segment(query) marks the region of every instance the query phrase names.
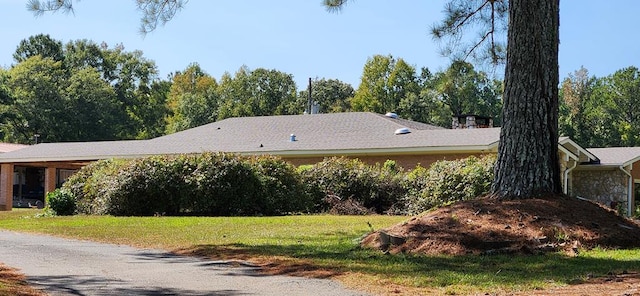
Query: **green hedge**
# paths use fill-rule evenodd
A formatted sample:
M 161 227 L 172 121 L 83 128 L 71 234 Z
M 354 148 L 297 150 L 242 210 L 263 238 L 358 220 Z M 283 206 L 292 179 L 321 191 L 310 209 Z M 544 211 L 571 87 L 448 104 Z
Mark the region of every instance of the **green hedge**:
M 271 215 L 300 212 L 308 212 L 312 211 L 314 204 L 310 194 L 307 191 L 302 179 L 295 166 L 279 158 L 275 157 L 262 156 L 250 158 L 250 164 L 258 178 L 260 186 L 259 197 L 260 213 L 266 215 Z
M 187 187 L 184 182 L 185 174 L 190 168 L 189 159 L 185 157 L 154 156 L 130 161 L 122 165 L 113 183 L 106 185 L 111 188 L 106 188 L 104 197 L 108 203 L 107 214 L 122 216 L 146 216 L 163 214 L 176 215 L 181 213 L 181 200 Z
M 292 212 L 302 212 L 311 207 L 309 198 L 294 167 L 280 159 L 269 157 L 243 157 L 222 153 L 205 153 L 197 155 L 159 156 L 129 160 L 117 160 L 99 161 L 84 168 L 70 178 L 63 186 L 73 193 L 77 200 L 79 213 L 100 215 L 105 214 L 123 216 L 177 215 L 200 215 L 215 216 L 248 215 L 280 215 Z
M 480 157 L 471 156 L 464 159 L 448 161 L 444 160 L 433 163 L 430 168 L 418 167 L 407 174 L 405 187 L 407 188 L 407 193 L 405 197 L 405 209 L 408 214 L 415 214 L 456 201 L 467 200 L 486 194 L 490 191 L 491 184 L 493 180 L 493 174 L 496 157 L 491 155 L 478 158 Z
M 67 190 L 76 198 L 76 212 L 84 214 L 89 214 L 104 215 L 109 214 L 110 201 L 109 197 L 115 183 L 116 185 L 120 169 L 126 162 L 125 160 L 101 160 L 87 165 L 67 179 L 62 188 Z
M 351 200 L 376 213 L 384 213 L 393 207 L 404 195 L 404 190 L 402 186 L 402 174 L 393 161 L 388 161 L 382 166 L 378 165 L 372 166 L 366 164 L 359 160 L 340 157 L 328 158 L 321 162 L 314 165 L 302 167 L 300 171 L 304 182 L 310 195 L 314 197 L 315 211 L 329 211 L 332 205 L 327 201 L 326 196 L 332 196 L 344 201 Z
M 488 193 L 493 176 L 494 157 L 471 157 L 461 160 L 436 162 L 429 168 L 419 167 L 405 174 L 392 160 L 380 165 L 368 165 L 356 159 L 340 158 L 328 158 L 318 164 L 296 167 L 279 158 L 266 156 L 248 157 L 222 153 L 204 153 L 178 156 L 158 156 L 128 160 L 106 160 L 93 163 L 85 167 L 68 179 L 63 186 L 64 194 L 59 192 L 51 196 L 51 203 L 62 208 L 67 207 L 66 202 L 75 201 L 74 212 L 86 214 L 129 216 L 174 215 L 230 216 L 263 215 L 280 215 L 303 212 L 326 212 L 346 214 L 387 213 L 400 214 L 415 214 L 450 202 L 472 198 Z M 60 213 L 69 213 L 61 208 Z

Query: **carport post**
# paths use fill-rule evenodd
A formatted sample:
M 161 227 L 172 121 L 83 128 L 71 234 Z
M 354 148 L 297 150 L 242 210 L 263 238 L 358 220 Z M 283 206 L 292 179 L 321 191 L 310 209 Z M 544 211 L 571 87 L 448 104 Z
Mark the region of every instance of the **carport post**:
M 0 165 L 0 210 L 8 211 L 12 210 L 13 194 L 13 183 L 14 169 L 14 165 L 9 163 L 4 163 Z
M 45 170 L 45 181 L 44 188 L 45 198 L 47 193 L 52 192 L 56 189 L 56 176 L 57 168 L 55 167 L 46 167 Z M 46 202 L 46 197 L 45 199 L 45 204 Z

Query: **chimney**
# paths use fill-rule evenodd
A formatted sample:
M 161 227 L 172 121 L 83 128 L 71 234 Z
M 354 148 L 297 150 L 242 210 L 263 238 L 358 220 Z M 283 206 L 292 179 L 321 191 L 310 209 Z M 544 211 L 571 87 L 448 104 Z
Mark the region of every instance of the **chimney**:
M 311 106 L 311 113 L 309 114 L 320 114 L 320 106 L 318 102 L 314 100 Z
M 466 119 L 466 124 L 467 128 L 471 129 L 476 128 L 476 120 L 475 116 L 467 116 Z

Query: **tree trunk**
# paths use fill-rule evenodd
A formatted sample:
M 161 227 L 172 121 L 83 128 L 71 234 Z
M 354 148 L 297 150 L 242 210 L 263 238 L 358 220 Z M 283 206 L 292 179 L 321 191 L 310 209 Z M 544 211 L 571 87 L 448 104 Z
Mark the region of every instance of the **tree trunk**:
M 509 19 L 507 61 L 506 65 L 504 101 L 502 114 L 503 124 L 501 131 L 498 157 L 492 190 L 493 196 L 502 199 L 532 198 L 545 195 L 553 195 L 561 193 L 561 187 L 558 151 L 558 89 L 559 81 L 558 58 L 559 34 L 559 0 L 509 0 Z

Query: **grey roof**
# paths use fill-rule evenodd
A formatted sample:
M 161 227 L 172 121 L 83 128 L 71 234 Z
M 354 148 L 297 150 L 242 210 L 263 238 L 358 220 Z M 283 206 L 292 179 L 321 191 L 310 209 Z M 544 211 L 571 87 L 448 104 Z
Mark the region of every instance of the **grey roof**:
M 413 152 L 417 153 L 444 152 L 465 152 L 482 151 L 495 148 L 499 140 L 499 128 L 452 130 L 412 121 L 390 118 L 379 114 L 364 112 L 231 118 L 150 140 L 61 143 L 40 144 L 0 155 L 0 162 L 21 162 L 87 160 L 123 157 L 135 157 L 162 154 L 197 153 L 207 151 L 219 151 L 249 154 L 301 155 L 308 156 L 362 154 L 385 154 Z M 407 126 L 411 132 L 407 134 L 397 135 L 393 132 Z M 296 135 L 296 141 L 290 141 L 290 134 Z
M 272 152 L 334 150 L 391 149 L 400 148 L 488 145 L 498 140 L 496 131 L 471 133 L 460 130 L 452 130 L 412 121 L 392 119 L 379 114 L 359 112 L 346 113 L 258 117 L 232 118 L 173 134 L 157 138 L 150 141 L 173 147 L 174 151 L 185 152 L 214 151 L 253 152 Z M 402 135 L 395 135 L 396 130 L 407 126 L 412 133 Z M 290 142 L 290 134 L 296 135 L 296 142 Z
M 600 159 L 600 165 L 617 166 L 626 166 L 632 164 L 640 159 L 640 147 L 612 147 L 610 148 L 588 148 L 587 150 L 593 154 Z
M 123 157 L 153 155 L 154 153 L 147 153 L 146 141 L 142 140 L 138 141 L 110 141 L 88 142 L 43 143 L 31 146 L 15 151 L 5 153 L 0 155 L 0 163 L 17 162 L 65 161 L 90 160 L 105 159 Z
M 27 145 L 18 144 L 8 143 L 0 143 L 0 153 L 3 153 L 17 150 L 28 147 Z
M 568 137 L 564 136 L 559 138 L 559 148 L 561 149 L 563 148 L 569 153 L 577 160 L 582 163 L 595 163 L 599 162 L 599 158 L 586 149 L 582 147 L 576 143 Z

